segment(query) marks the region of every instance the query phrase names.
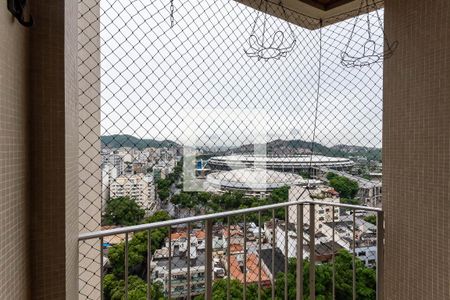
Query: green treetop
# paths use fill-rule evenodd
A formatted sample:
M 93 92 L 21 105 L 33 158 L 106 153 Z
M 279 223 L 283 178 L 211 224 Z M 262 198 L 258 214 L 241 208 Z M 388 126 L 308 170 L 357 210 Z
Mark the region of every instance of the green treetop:
M 140 208 L 133 198 L 127 197 L 117 197 L 111 198 L 106 202 L 106 207 L 105 212 L 103 216 L 103 224 L 108 225 L 127 226 L 139 224 L 142 220 L 145 214 L 144 210 Z

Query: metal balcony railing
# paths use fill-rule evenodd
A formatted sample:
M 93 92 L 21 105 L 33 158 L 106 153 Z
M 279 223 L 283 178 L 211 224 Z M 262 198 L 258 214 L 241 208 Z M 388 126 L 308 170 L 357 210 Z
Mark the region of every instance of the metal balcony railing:
M 310 300 L 323 295 L 327 299 L 382 299 L 383 287 L 383 211 L 377 208 L 330 202 L 302 200 L 186 218 L 80 234 L 79 239 L 80 244 L 99 241 L 100 267 L 97 272 L 100 279 L 98 288 L 102 299 L 111 299 L 111 292 L 104 291 L 111 288 L 104 277 L 113 272 L 105 241 L 116 235 L 124 236 L 123 242 L 115 246 L 123 249 L 123 269 L 119 276 L 122 283 L 114 288 L 122 299 L 151 299 L 162 298 L 155 293 L 156 284 L 164 299 L 193 299 L 199 295 L 206 299 L 221 297 L 228 299 L 302 299 L 309 295 Z M 139 251 L 144 252 L 145 260 L 136 263 L 134 254 L 130 253 L 130 244 L 136 247 L 133 241 L 143 231 L 144 241 Z M 131 286 L 130 276 L 138 276 L 147 289 L 138 296 Z M 156 241 L 151 234 L 165 227 L 168 233 L 161 245 L 151 245 Z M 371 225 L 364 220 L 363 214 L 376 215 L 376 225 Z M 377 282 L 369 283 L 365 282 L 371 273 Z M 236 291 L 236 286 L 243 291 Z

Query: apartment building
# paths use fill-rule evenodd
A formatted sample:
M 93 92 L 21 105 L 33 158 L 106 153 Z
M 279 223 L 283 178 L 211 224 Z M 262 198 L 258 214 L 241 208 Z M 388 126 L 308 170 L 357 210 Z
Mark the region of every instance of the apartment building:
M 188 241 L 186 232 L 177 232 L 170 235 L 171 243 L 167 240 L 164 247 L 155 251 L 154 255 L 152 256 L 151 267 L 152 280 L 163 283 L 165 296 L 169 294 L 169 279 L 170 277 L 170 292 L 172 297 L 182 298 L 188 296 L 188 278 L 190 275 L 191 293 L 193 296 L 198 295 L 205 291 L 205 255 L 204 232 L 190 234 L 190 246 L 188 251 Z
M 333 188 L 326 186 L 322 184 L 309 189 L 302 186 L 291 186 L 289 190 L 289 201 L 293 202 L 302 200 L 311 199 L 310 197 L 318 201 L 333 203 L 340 203 L 339 195 Z M 315 210 L 315 221 L 319 229 L 323 226 L 323 223 L 332 221 L 334 216 L 334 221 L 338 221 L 340 217 L 340 213 L 337 207 L 326 206 L 322 206 Z M 306 204 L 303 208 L 303 216 L 305 225 L 310 223 L 310 206 Z M 290 223 L 297 224 L 297 208 L 292 207 L 289 215 L 289 219 Z
M 148 213 L 152 211 L 156 208 L 155 184 L 154 181 L 153 176 L 149 175 L 139 174 L 134 175 L 123 175 L 119 176 L 110 182 L 110 186 L 109 190 L 111 198 L 119 197 L 123 197 L 127 196 L 133 198 L 139 205 L 144 210 Z
M 325 180 L 326 180 L 326 175 L 330 172 L 334 173 L 340 176 L 345 177 L 358 183 L 359 188 L 357 193 L 356 198 L 360 199 L 361 203 L 365 205 L 376 207 L 381 206 L 382 202 L 382 181 L 378 179 L 369 180 L 359 176 L 353 175 L 347 172 L 326 168 L 320 168 L 317 172 L 318 176 Z

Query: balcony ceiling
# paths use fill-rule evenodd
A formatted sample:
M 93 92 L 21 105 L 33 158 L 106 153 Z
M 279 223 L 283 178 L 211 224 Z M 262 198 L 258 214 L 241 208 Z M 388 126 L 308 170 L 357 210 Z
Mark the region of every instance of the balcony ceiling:
M 350 2 L 352 2 L 352 0 L 299 0 L 299 1 L 311 6 L 315 7 L 321 10 L 326 11 L 341 6 Z
M 326 26 L 356 16 L 358 13 L 361 1 L 359 0 L 281 0 L 282 5 L 287 8 L 288 17 L 286 18 L 281 12 L 279 8 L 280 0 L 268 0 L 268 9 L 267 13 L 286 20 L 299 26 L 311 29 L 316 29 L 320 27 L 320 23 L 319 20 L 323 20 L 323 25 Z M 257 9 L 260 7 L 261 0 L 234 0 L 236 1 Z M 381 9 L 385 3 L 381 0 L 376 0 L 376 6 Z M 309 22 L 305 22 L 304 15 L 313 19 Z M 298 17 L 303 15 L 303 18 Z M 365 8 L 364 13 L 367 11 Z M 304 20 L 301 22 L 298 20 Z

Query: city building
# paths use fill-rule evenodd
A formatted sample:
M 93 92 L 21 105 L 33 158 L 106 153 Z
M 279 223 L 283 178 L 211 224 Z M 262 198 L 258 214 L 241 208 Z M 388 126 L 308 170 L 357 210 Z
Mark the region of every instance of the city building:
M 231 225 L 230 228 L 226 227 L 225 226 L 222 230 L 222 237 L 224 242 L 224 246 L 227 247 L 229 240 L 230 246 L 234 245 L 241 245 L 241 247 L 244 243 L 244 239 L 245 239 L 244 233 L 240 226 L 236 225 Z
M 198 295 L 205 292 L 205 249 L 197 243 L 197 239 L 194 234 L 191 239 L 190 253 L 187 253 L 188 249 L 187 240 L 187 233 L 182 234 L 172 234 L 170 238 L 172 239 L 171 251 L 169 251 L 169 244 L 167 240 L 165 248 L 157 249 L 152 257 L 151 266 L 151 274 L 153 282 L 161 282 L 166 296 L 169 294 L 169 279 L 170 278 L 171 296 L 178 298 L 186 297 L 188 293 L 188 276 L 190 276 L 191 292 L 192 296 Z M 170 274 L 171 278 L 169 276 L 169 268 Z
M 104 153 L 103 151 L 102 156 L 102 165 L 110 164 L 116 168 L 119 175 L 123 174 L 125 170 L 126 166 L 124 160 L 122 156 L 116 153 L 112 152 L 108 152 Z
M 301 186 L 291 186 L 289 190 L 289 201 L 294 202 L 304 200 L 314 200 L 331 203 L 340 203 L 340 199 L 338 193 L 333 189 L 325 185 L 322 185 L 307 189 Z M 323 225 L 323 223 L 332 222 L 334 215 L 334 220 L 338 221 L 340 217 L 340 213 L 338 208 L 324 205 L 318 208 L 315 213 L 315 220 L 316 226 L 320 229 Z M 310 224 L 310 205 L 304 205 L 303 212 L 304 224 Z M 292 207 L 289 216 L 290 223 L 297 224 L 297 207 Z
M 263 287 L 268 287 L 271 285 L 271 281 L 270 277 L 266 271 L 267 268 L 263 267 L 259 265 L 259 259 L 258 254 L 254 253 L 248 253 L 245 257 L 243 253 L 233 254 L 230 257 L 230 264 L 229 269 L 226 269 L 227 275 L 228 273 L 231 279 L 235 279 L 242 283 L 242 284 L 246 283 L 247 285 L 252 284 L 256 284 L 260 283 Z M 227 264 L 224 265 L 227 266 Z
M 191 291 L 191 295 L 198 295 L 204 293 L 205 289 L 205 230 L 196 229 L 188 233 L 185 227 L 179 230 L 170 234 L 170 246 L 168 237 L 163 248 L 156 250 L 152 257 L 151 266 L 151 272 L 152 280 L 163 283 L 165 296 L 169 293 L 169 268 L 171 279 L 170 285 L 171 287 L 171 297 L 181 298 L 187 296 L 188 290 L 188 274 L 190 274 Z M 213 246 L 215 251 L 223 253 L 226 247 L 222 242 L 221 232 L 220 228 L 216 228 L 213 238 Z M 218 262 L 214 267 L 214 273 L 217 278 L 224 277 L 225 271 Z M 188 250 L 188 234 L 189 234 L 190 247 Z
M 106 205 L 106 201 L 110 199 L 110 187 L 111 183 L 115 181 L 115 180 L 119 175 L 118 169 L 111 163 L 104 163 L 102 166 L 102 192 L 101 196 L 102 200 L 102 211 L 103 213 Z
M 159 160 L 157 164 L 152 167 L 153 172 L 153 176 L 154 176 L 156 180 L 163 179 L 164 179 L 171 173 L 172 173 L 176 165 L 176 159 L 165 161 L 167 160 Z
M 139 174 L 134 175 L 122 175 L 118 177 L 111 181 L 110 186 L 110 198 L 123 197 L 127 196 L 135 200 L 141 208 L 145 210 L 147 214 L 155 210 L 157 206 L 155 194 L 155 184 L 153 178 L 153 176 L 149 175 Z
M 316 173 L 321 179 L 326 180 L 326 175 L 331 172 L 343 177 L 345 177 L 358 183 L 359 188 L 358 192 L 356 196 L 360 200 L 362 204 L 369 206 L 377 207 L 381 206 L 382 202 L 382 181 L 378 179 L 369 180 L 364 178 L 347 173 L 347 172 L 335 170 L 327 168 L 319 168 Z
M 340 220 L 334 223 L 328 222 L 324 224 L 321 232 L 325 233 L 327 241 L 331 241 L 332 237 L 332 229 L 334 225 L 335 236 L 334 239 L 339 246 L 353 254 L 353 249 L 354 249 L 356 256 L 364 262 L 366 266 L 374 267 L 377 255 L 377 243 L 376 226 L 366 221 L 360 216 L 355 216 L 355 227 L 353 224 L 353 216 L 349 213 L 341 215 Z M 353 240 L 353 226 L 355 231 L 355 240 Z
M 277 274 L 285 271 L 284 266 L 285 260 L 286 258 L 283 253 L 278 247 L 274 248 L 269 248 L 263 249 L 257 251 L 258 255 L 261 256 L 262 264 L 262 269 L 267 273 L 271 280 L 275 279 Z

